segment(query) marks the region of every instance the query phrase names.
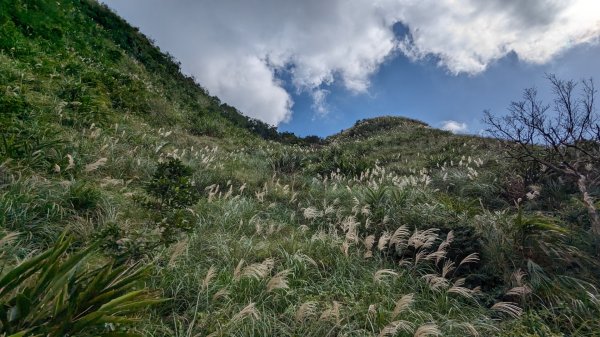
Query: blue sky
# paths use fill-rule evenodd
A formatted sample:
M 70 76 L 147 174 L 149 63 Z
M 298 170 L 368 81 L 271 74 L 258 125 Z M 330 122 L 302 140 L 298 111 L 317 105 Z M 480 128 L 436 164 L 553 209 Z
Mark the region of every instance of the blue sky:
M 356 120 L 384 115 L 395 115 L 419 119 L 435 127 L 441 128 L 444 121 L 455 121 L 467 124 L 468 129 L 463 132 L 477 134 L 486 127 L 481 122 L 484 110 L 489 110 L 496 114 L 504 114 L 511 101 L 520 100 L 524 88 L 536 87 L 546 102 L 551 103 L 552 96 L 545 74 L 553 73 L 564 79 L 578 80 L 592 77 L 600 87 L 600 45 L 585 45 L 576 47 L 566 52 L 547 64 L 535 65 L 520 61 L 516 54 L 512 53 L 491 64 L 487 70 L 476 75 L 464 74 L 455 75 L 438 66 L 435 58 L 414 62 L 402 55 L 398 55 L 385 62 L 372 77 L 369 92 L 365 94 L 354 94 L 340 86 L 334 85 L 326 89 L 331 91 L 328 97 L 328 113 L 321 116 L 313 111 L 311 98 L 308 94 L 294 95 L 294 113 L 290 122 L 280 124 L 279 130 L 294 132 L 299 135 L 315 134 L 325 136 L 338 132 L 353 125 Z
M 485 108 L 500 115 L 511 101 L 519 99 L 524 88 L 535 87 L 549 100 L 545 75 L 551 72 L 564 79 L 600 78 L 600 0 L 557 1 L 553 0 L 420 0 L 327 0 L 193 0 L 167 1 L 157 0 L 103 0 L 106 4 L 179 60 L 185 73 L 192 75 L 211 93 L 248 115 L 297 134 L 327 136 L 353 125 L 356 120 L 384 115 L 395 115 L 415 118 L 441 128 L 449 121 L 457 132 L 479 133 L 483 127 L 480 121 Z

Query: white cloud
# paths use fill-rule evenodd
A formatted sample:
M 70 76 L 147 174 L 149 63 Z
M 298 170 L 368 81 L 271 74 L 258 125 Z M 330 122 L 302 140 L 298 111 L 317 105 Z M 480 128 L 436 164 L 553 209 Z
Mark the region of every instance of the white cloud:
M 313 110 L 317 112 L 318 114 L 323 115 L 327 113 L 328 112 L 328 108 L 326 104 L 326 98 L 330 91 L 323 89 L 312 90 L 311 96 L 313 100 L 313 104 L 312 106 Z
M 192 74 L 213 94 L 251 116 L 276 125 L 291 117 L 292 98 L 275 76 L 276 71 L 288 70 L 295 91 L 308 93 L 313 99 L 316 113 L 323 114 L 327 111 L 325 99 L 328 92 L 325 86 L 339 80 L 349 90 L 356 93 L 365 92 L 369 86 L 369 77 L 395 48 L 396 44 L 391 27 L 393 23 L 385 21 L 381 12 L 383 8 L 360 1 L 333 0 L 329 1 L 313 0 L 239 0 L 217 1 L 212 0 L 169 2 L 158 0 L 130 0 L 126 1 L 106 0 L 109 5 L 133 24 L 158 42 L 162 49 L 171 52 L 182 64 L 185 71 Z
M 442 122 L 442 123 L 441 129 L 444 130 L 449 131 L 453 133 L 463 133 L 467 131 L 468 127 L 466 123 L 463 123 L 451 120 L 450 120 Z
M 274 126 L 281 122 L 289 120 L 293 103 L 289 95 L 277 82 L 271 69 L 261 60 L 253 56 L 241 58 L 217 57 L 208 54 L 206 59 L 199 60 L 189 66 L 194 74 L 201 73 L 202 77 L 198 76 L 200 83 L 208 87 L 210 92 L 217 95 L 223 101 L 230 102 L 241 111 L 250 113 L 252 117 L 258 118 Z
M 597 41 L 600 31 L 600 2 L 596 0 L 533 0 L 529 1 L 513 0 L 379 0 L 375 1 L 353 0 L 229 0 L 225 1 L 203 0 L 193 1 L 131 0 L 125 1 L 103 0 L 159 43 L 163 50 L 167 50 L 182 62 L 184 70 L 193 75 L 211 92 L 249 115 L 276 125 L 291 118 L 292 99 L 275 74 L 284 70 L 289 75 L 295 91 L 308 93 L 314 100 L 313 108 L 319 114 L 326 113 L 327 86 L 338 81 L 349 91 L 360 94 L 368 91 L 370 78 L 387 58 L 399 50 L 415 60 L 431 55 L 437 56 L 440 64 L 451 72 L 475 74 L 485 70 L 489 64 L 513 51 L 523 60 L 532 63 L 545 63 L 568 48 L 579 44 Z M 410 31 L 410 36 L 398 42 L 391 27 L 401 21 Z
M 438 56 L 440 63 L 454 73 L 464 72 L 474 74 L 484 71 L 489 64 L 511 52 L 515 52 L 520 59 L 532 63 L 541 64 L 547 62 L 560 53 L 576 45 L 584 43 L 597 42 L 600 34 L 600 3 L 596 0 L 575 0 L 571 1 L 541 0 L 522 1 L 518 0 L 470 0 L 458 2 L 451 0 L 425 0 L 403 8 L 399 19 L 410 27 L 411 37 L 400 43 L 400 49 L 415 60 L 431 54 Z

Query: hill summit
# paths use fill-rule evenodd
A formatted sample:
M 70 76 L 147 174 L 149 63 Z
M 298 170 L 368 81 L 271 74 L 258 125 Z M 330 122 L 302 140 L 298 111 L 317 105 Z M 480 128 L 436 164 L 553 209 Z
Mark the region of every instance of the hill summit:
M 342 131 L 333 137 L 364 137 L 395 129 L 399 131 L 404 128 L 414 128 L 418 127 L 425 128 L 431 127 L 427 124 L 418 120 L 408 118 L 399 116 L 381 116 L 368 119 L 359 120 L 350 128 Z

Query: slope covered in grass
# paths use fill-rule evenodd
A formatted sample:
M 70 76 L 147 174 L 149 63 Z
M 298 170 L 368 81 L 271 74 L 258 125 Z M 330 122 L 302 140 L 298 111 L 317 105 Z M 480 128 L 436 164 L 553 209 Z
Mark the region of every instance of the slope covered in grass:
M 313 145 L 241 115 L 180 74 L 177 63 L 152 45 L 143 35 L 95 1 L 0 1 L 0 119 L 2 134 L 0 149 L 0 216 L 2 276 L 26 257 L 54 245 L 65 231 L 72 237 L 70 255 L 92 245 L 99 247 L 85 265 L 92 269 L 110 262 L 123 266 L 149 265 L 152 272 L 137 286 L 154 290 L 166 300 L 134 314 L 140 321 L 129 330 L 145 336 L 466 336 L 524 336 L 599 335 L 598 275 L 593 243 L 588 237 L 586 211 L 569 183 L 545 174 L 539 167 L 522 167 L 505 159 L 500 141 L 438 131 L 420 122 L 391 116 L 357 122 L 353 128 Z M 3 308 L 13 305 L 7 299 L 24 286 L 0 298 Z M 107 323 L 106 331 L 126 327 Z

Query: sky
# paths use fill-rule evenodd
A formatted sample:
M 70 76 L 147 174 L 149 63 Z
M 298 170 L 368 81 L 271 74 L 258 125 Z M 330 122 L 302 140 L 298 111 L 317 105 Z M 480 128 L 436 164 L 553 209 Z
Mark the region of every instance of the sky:
M 403 116 L 421 120 L 433 126 L 460 133 L 479 134 L 485 127 L 481 121 L 485 109 L 501 116 L 511 102 L 520 99 L 523 89 L 535 86 L 550 103 L 551 96 L 545 74 L 556 74 L 559 78 L 576 80 L 593 78 L 600 83 L 600 0 L 580 0 L 321 0 L 102 0 L 111 8 L 181 62 L 184 73 L 191 75 L 212 94 L 248 115 L 302 136 L 309 135 L 327 136 L 352 126 L 357 120 L 385 115 Z

